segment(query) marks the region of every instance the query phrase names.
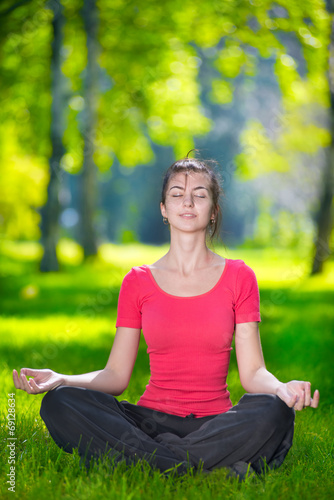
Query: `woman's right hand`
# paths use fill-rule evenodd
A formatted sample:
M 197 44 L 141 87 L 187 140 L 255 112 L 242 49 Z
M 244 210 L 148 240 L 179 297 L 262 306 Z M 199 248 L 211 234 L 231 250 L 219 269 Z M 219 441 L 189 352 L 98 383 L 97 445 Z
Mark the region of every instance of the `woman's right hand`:
M 51 390 L 63 384 L 65 380 L 64 375 L 59 374 L 49 369 L 39 369 L 41 370 L 26 368 L 22 368 L 19 375 L 17 371 L 13 369 L 13 379 L 15 387 L 19 389 L 23 390 L 30 394 L 37 394 L 46 392 Z

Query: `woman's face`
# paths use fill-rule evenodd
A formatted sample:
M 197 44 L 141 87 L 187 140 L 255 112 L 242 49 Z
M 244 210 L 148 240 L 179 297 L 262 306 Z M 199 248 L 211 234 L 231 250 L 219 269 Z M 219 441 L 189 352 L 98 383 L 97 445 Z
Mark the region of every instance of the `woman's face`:
M 211 218 L 215 216 L 210 187 L 210 181 L 207 175 L 191 171 L 176 174 L 170 179 L 167 187 L 166 194 L 165 204 L 161 204 L 161 212 L 163 217 L 167 217 L 171 227 L 183 231 L 189 232 L 206 230 Z

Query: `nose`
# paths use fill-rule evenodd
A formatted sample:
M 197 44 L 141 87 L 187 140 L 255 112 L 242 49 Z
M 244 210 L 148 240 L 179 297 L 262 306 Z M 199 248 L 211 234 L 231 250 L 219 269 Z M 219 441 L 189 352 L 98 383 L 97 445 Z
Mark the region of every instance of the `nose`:
M 192 194 L 190 193 L 185 193 L 184 195 L 183 202 L 184 206 L 191 207 L 194 205 L 193 198 Z

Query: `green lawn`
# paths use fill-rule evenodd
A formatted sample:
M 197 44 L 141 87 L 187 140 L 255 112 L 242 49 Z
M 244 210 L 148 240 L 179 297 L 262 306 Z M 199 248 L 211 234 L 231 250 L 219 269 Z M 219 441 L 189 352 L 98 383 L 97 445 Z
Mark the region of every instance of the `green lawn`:
M 15 393 L 16 410 L 15 453 L 16 495 L 25 499 L 98 499 L 102 498 L 137 499 L 209 499 L 213 498 L 236 499 L 278 498 L 328 499 L 333 495 L 333 439 L 334 431 L 332 379 L 333 370 L 334 282 L 334 262 L 328 263 L 322 276 L 310 278 L 306 275 L 308 260 L 289 252 L 242 250 L 218 250 L 229 258 L 241 258 L 255 270 L 260 284 L 262 321 L 261 331 L 264 354 L 269 369 L 283 381 L 294 378 L 310 380 L 320 391 L 321 401 L 318 410 L 307 409 L 297 414 L 294 445 L 282 467 L 261 479 L 252 477 L 241 483 L 234 479 L 227 479 L 225 470 L 218 470 L 209 475 L 197 474 L 180 478 L 166 477 L 144 465 L 125 469 L 122 465 L 111 471 L 107 464 L 94 464 L 89 472 L 80 468 L 78 456 L 67 455 L 58 449 L 49 436 L 39 416 L 39 408 L 42 396 L 30 396 L 14 388 L 11 377 L 12 369 L 25 366 L 40 368 L 49 367 L 59 372 L 80 373 L 102 368 L 106 362 L 113 340 L 118 292 L 122 277 L 132 265 L 152 262 L 164 253 L 165 249 L 136 245 L 121 247 L 106 245 L 100 249 L 99 259 L 78 267 L 75 248 L 65 248 L 62 256 L 62 269 L 61 273 L 41 275 L 37 271 L 38 247 L 33 245 L 8 245 L 3 248 L 0 263 L 0 364 L 2 388 L 1 395 L 1 475 L 0 498 L 10 498 L 13 493 L 7 490 L 10 452 L 6 422 L 8 393 Z M 130 386 L 121 398 L 134 402 L 142 392 L 149 376 L 145 344 L 142 340 Z M 235 358 L 232 354 L 229 378 L 229 387 L 234 404 L 243 393 L 238 377 Z

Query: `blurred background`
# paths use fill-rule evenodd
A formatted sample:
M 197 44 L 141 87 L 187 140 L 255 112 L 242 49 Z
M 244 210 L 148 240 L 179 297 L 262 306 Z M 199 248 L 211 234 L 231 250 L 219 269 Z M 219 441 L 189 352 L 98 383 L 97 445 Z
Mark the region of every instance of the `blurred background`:
M 202 158 L 215 158 L 218 162 L 224 191 L 222 240 L 227 247 L 293 249 L 309 260 L 309 272 L 321 273 L 323 262 L 332 255 L 333 140 L 332 25 L 333 2 L 318 0 L 299 1 L 237 0 L 203 2 L 198 0 L 49 0 L 1 0 L 0 12 L 0 254 L 13 253 L 17 243 L 28 252 L 38 253 L 40 270 L 58 271 L 60 251 L 77 263 L 97 254 L 103 243 L 139 243 L 161 245 L 169 240 L 168 228 L 163 225 L 159 207 L 162 175 L 172 162 L 186 155 L 191 148 L 199 148 Z
M 333 257 L 334 73 L 334 0 L 0 0 L 0 376 L 3 390 L 0 395 L 0 408 L 8 408 L 7 394 L 14 393 L 12 370 L 23 367 L 46 368 L 69 374 L 96 371 L 105 365 L 114 335 L 119 290 L 125 273 L 134 265 L 151 264 L 167 252 L 170 230 L 163 223 L 159 207 L 162 179 L 167 167 L 196 147 L 201 157 L 217 159 L 223 189 L 221 242 L 213 248 L 224 257 L 243 259 L 256 272 L 261 294 L 261 337 L 267 368 L 281 380 L 309 380 L 321 393 L 320 411 L 298 412 L 294 448 L 287 458 L 286 481 L 272 475 L 260 488 L 270 498 L 287 498 L 330 498 L 332 490 L 333 438 L 334 261 Z M 100 498 L 108 490 L 130 497 L 140 488 L 140 497 L 153 497 L 121 472 L 121 484 L 111 475 L 89 476 L 87 493 L 70 460 L 50 440 L 38 415 L 41 399 L 17 390 L 17 491 L 21 498 L 58 498 L 70 489 L 70 498 Z M 150 376 L 146 342 L 142 336 L 131 382 L 120 398 L 136 403 Z M 243 392 L 233 351 L 227 380 L 234 404 Z M 258 498 L 259 483 L 247 484 L 248 498 Z M 8 439 L 5 426 L 0 427 L 0 442 Z M 0 467 L 7 468 L 5 452 Z M 173 478 L 171 496 L 176 492 Z

